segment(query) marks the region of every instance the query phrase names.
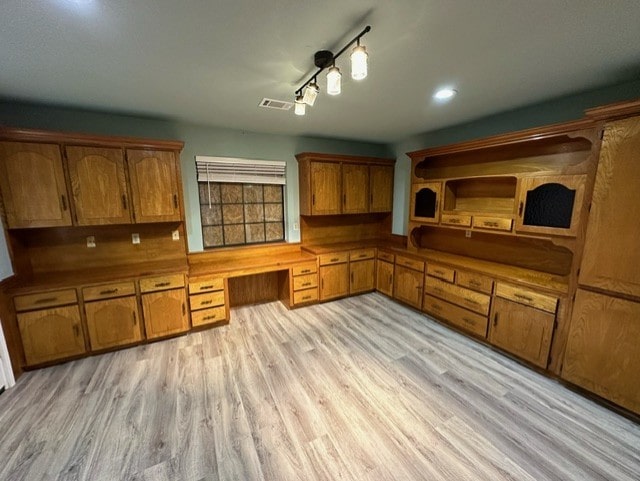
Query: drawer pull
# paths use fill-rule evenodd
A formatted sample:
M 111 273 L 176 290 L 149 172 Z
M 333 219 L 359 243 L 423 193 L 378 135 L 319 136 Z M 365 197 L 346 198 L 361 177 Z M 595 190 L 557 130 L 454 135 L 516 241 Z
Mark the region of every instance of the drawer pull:
M 68 209 L 66 199 L 64 195 L 61 195 L 62 210 L 65 211 Z
M 447 223 L 448 222 L 452 224 L 458 224 L 460 223 L 460 219 L 456 218 L 451 218 L 453 219 L 448 219 Z
M 170 285 L 170 282 L 158 282 L 160 283 L 155 283 L 155 287 L 165 287 Z
M 358 258 L 362 258 L 367 257 L 367 254 L 362 254 L 358 255 Z
M 335 262 L 339 261 L 339 258 L 332 258 L 331 257 L 330 262 Z
M 200 290 L 213 289 L 214 287 L 214 285 L 202 285 L 204 286 L 200 286 L 199 289 Z
M 137 325 L 137 319 L 135 311 L 131 314 L 133 314 L 133 324 L 134 326 Z
M 303 287 L 310 286 L 311 284 L 311 282 L 306 282 L 301 285 Z
M 441 306 L 437 304 L 431 304 L 432 309 L 439 311 L 443 310 L 442 309 L 442 306 Z
M 122 197 L 122 202 L 123 210 L 127 210 L 127 200 L 126 195 L 123 194 Z
M 494 316 L 493 326 L 496 327 L 498 323 L 498 313 L 496 312 Z
M 497 222 L 493 221 L 483 221 L 483 225 L 487 227 L 498 227 L 499 224 Z
M 75 337 L 79 337 L 80 333 L 79 325 L 75 324 L 74 323 L 73 330 Z
M 177 194 L 174 194 L 173 197 L 174 204 L 174 208 L 178 209 L 178 198 Z
M 472 280 L 469 281 L 469 285 L 477 287 L 479 287 L 481 286 L 481 282 L 477 281 L 472 279 Z
M 211 300 L 204 300 L 206 301 L 201 301 L 200 305 L 207 305 L 212 304 L 213 301 Z
M 304 269 L 300 271 L 302 275 L 303 274 L 309 273 L 312 271 L 309 269 Z
M 58 298 L 56 297 L 49 297 L 47 298 L 42 298 L 35 301 L 35 304 L 40 304 L 54 302 L 58 300 Z
M 216 319 L 217 316 L 214 314 L 210 315 L 208 315 L 204 317 L 203 316 L 203 320 L 209 320 Z
M 186 315 L 186 307 L 184 303 L 182 303 L 182 314 L 183 316 Z
M 465 301 L 472 304 L 477 305 L 481 304 L 477 301 L 473 299 L 469 298 L 464 298 Z
M 306 295 L 302 297 L 302 300 L 308 300 L 312 298 L 312 296 L 310 295 Z
M 445 275 L 445 273 L 443 271 L 439 270 L 434 270 L 434 273 L 441 275 Z
M 114 289 L 109 289 L 101 291 L 100 292 L 99 294 L 101 295 L 105 295 L 114 294 L 118 292 L 118 288 L 112 288 Z
M 472 320 L 465 317 L 462 318 L 462 319 L 465 323 L 473 325 L 475 325 L 475 322 Z
M 519 205 L 518 212 L 518 216 L 520 216 L 521 218 L 523 211 L 523 202 L 520 202 Z
M 433 291 L 441 293 L 443 292 L 443 289 L 439 287 L 432 287 Z
M 524 300 L 528 302 L 533 302 L 533 300 L 531 297 L 517 293 L 514 293 L 514 297 Z

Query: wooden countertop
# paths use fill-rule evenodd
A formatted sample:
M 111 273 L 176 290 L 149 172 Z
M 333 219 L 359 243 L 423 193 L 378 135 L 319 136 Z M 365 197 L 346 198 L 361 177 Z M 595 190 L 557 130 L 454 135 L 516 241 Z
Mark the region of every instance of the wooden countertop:
M 316 257 L 309 253 L 299 251 L 291 253 L 281 253 L 276 255 L 248 256 L 244 258 L 230 258 L 226 260 L 219 260 L 204 262 L 195 262 L 190 264 L 189 273 L 190 277 L 195 277 L 211 275 L 219 275 L 225 277 L 236 277 L 273 271 L 284 270 L 301 263 L 310 261 L 315 263 Z

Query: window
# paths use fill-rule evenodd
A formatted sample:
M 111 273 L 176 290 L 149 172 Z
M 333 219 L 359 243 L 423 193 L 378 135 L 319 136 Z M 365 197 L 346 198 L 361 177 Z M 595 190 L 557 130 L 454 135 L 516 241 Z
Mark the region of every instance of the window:
M 277 161 L 261 161 L 197 156 L 196 161 L 198 181 L 200 210 L 204 248 L 284 241 L 284 205 L 285 163 Z

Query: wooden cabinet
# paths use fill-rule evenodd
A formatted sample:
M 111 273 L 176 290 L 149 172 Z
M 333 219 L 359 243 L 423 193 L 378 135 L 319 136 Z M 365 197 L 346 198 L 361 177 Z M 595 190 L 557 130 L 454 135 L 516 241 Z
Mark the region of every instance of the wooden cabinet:
M 369 168 L 369 195 L 370 201 L 369 208 L 369 212 L 373 213 L 384 212 L 391 212 L 393 207 L 393 193 L 394 171 L 394 166 L 389 166 L 371 165 Z
M 377 262 L 376 281 L 376 290 L 388 296 L 393 296 L 393 288 L 394 266 L 392 262 L 388 262 L 381 260 L 379 257 Z
M 189 304 L 191 316 L 191 322 L 193 326 L 209 325 L 226 322 L 229 317 L 227 284 L 226 280 L 220 277 L 210 278 L 190 279 L 189 286 Z
M 77 225 L 114 224 L 123 224 L 131 222 L 127 184 L 126 180 L 124 158 L 122 149 L 114 148 L 67 146 L 65 149 Z
M 482 338 L 486 337 L 488 321 L 486 316 L 480 315 L 435 297 L 425 294 L 423 306 L 423 311 L 446 321 L 463 330 Z
M 72 223 L 61 155 L 59 145 L 16 142 L 0 142 L 0 184 L 8 228 L 70 226 Z
M 340 163 L 326 162 L 311 162 L 310 166 L 311 178 L 311 215 L 321 215 L 340 214 L 342 210 L 342 172 Z
M 354 261 L 350 262 L 350 294 L 356 294 L 374 290 L 375 286 L 375 260 L 372 257 L 371 259 Z
M 423 286 L 424 276 L 424 262 L 422 262 L 400 256 L 396 256 L 396 260 L 394 280 L 394 298 L 419 309 L 422 307 Z
M 365 164 L 354 164 L 344 163 L 342 166 L 342 194 L 343 198 L 342 211 L 343 214 L 365 213 L 369 212 L 369 167 Z
M 640 236 L 640 203 L 638 199 L 640 187 L 640 116 L 613 122 L 606 125 L 600 157 L 587 229 L 586 238 L 579 278 L 579 283 L 582 285 L 630 296 L 640 299 L 640 251 L 638 247 Z
M 541 368 L 546 368 L 548 360 L 555 320 L 555 314 L 543 311 L 499 297 L 495 297 L 492 304 L 491 324 L 489 330 L 489 341 L 496 346 L 505 350 Z
M 127 149 L 127 159 L 131 188 L 135 223 L 180 221 L 181 217 L 177 159 L 173 151 L 156 151 Z
M 173 275 L 162 276 L 143 279 L 139 280 L 142 302 L 144 319 L 146 331 L 146 335 L 148 339 L 167 336 L 187 331 L 189 327 L 189 318 L 187 312 L 186 296 L 184 286 L 184 277 L 181 273 Z
M 309 262 L 293 267 L 287 277 L 287 285 L 292 288 L 286 289 L 282 296 L 286 298 L 285 301 L 289 306 L 297 306 L 317 302 L 319 297 L 318 286 L 318 270 L 316 262 Z
M 555 176 L 532 177 L 520 178 L 518 204 L 518 213 L 516 223 L 516 231 L 557 235 L 576 236 L 583 202 L 586 179 L 586 175 L 553 175 Z
M 637 385 L 640 378 L 640 303 L 630 301 L 579 289 L 576 298 L 561 376 L 565 379 L 633 411 L 640 414 L 640 390 Z
M 326 300 L 345 296 L 349 294 L 349 273 L 348 252 L 329 254 L 319 256 L 320 301 Z
M 413 221 L 425 223 L 438 223 L 440 215 L 440 208 L 441 186 L 441 182 L 423 182 L 412 185 L 411 194 L 410 219 Z
M 84 307 L 86 315 L 89 338 L 91 349 L 95 351 L 120 346 L 132 344 L 142 340 L 141 324 L 136 295 L 89 302 L 85 302 Z

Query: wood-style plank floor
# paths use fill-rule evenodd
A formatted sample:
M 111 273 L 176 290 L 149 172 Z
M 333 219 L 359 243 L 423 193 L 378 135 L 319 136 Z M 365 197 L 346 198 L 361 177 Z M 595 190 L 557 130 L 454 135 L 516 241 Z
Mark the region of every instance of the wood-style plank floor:
M 519 364 L 379 294 L 370 294 L 288 312 L 279 302 L 234 309 L 228 326 L 27 373 L 16 386 L 0 397 L 0 480 L 226 480 L 233 481 L 256 480 L 374 480 L 640 480 L 640 427 Z

